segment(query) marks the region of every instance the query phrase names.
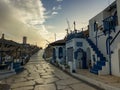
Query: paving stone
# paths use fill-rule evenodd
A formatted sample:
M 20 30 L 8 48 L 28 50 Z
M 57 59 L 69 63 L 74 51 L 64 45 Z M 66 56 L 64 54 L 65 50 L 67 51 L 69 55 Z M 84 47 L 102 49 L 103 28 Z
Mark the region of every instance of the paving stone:
M 69 75 L 65 74 L 62 72 L 55 72 L 55 74 L 58 78 L 63 79 L 71 78 Z
M 31 86 L 35 85 L 35 82 L 33 81 L 28 81 L 26 82 L 16 83 L 11 86 L 11 88 L 17 88 L 22 87 Z
M 91 87 L 86 84 L 82 83 L 78 83 L 80 84 L 69 85 L 75 90 L 98 90 Z
M 31 77 L 26 77 L 27 80 L 33 80 L 35 78 Z
M 44 76 L 49 75 L 53 75 L 53 73 L 52 72 L 49 72 L 45 73 L 41 73 L 40 75 Z
M 56 82 L 57 85 L 69 85 L 79 83 L 81 82 L 79 81 L 78 80 L 69 78 L 70 79 L 61 80 Z
M 23 78 L 17 78 L 17 80 L 16 78 L 14 82 L 20 82 L 27 81 L 27 79 Z
M 39 85 L 35 86 L 35 89 L 33 90 L 56 90 L 56 88 L 54 84 L 50 84 L 46 85 Z
M 13 90 L 33 90 L 35 88 L 32 86 L 28 86 L 30 87 L 24 87 L 12 89 Z
M 41 78 L 33 80 L 37 83 L 35 84 L 44 84 L 45 82 L 45 80 Z
M 54 75 L 48 75 L 44 76 L 40 76 L 45 79 L 50 78 L 57 77 Z
M 45 79 L 45 84 L 53 83 L 59 80 L 58 78 L 52 77 L 53 78 L 49 78 Z
M 61 85 L 57 85 L 57 89 L 59 90 L 67 88 L 67 86 Z
M 33 73 L 28 76 L 35 78 L 33 79 L 36 79 L 40 78 L 40 77 L 39 73 Z
M 7 84 L 0 84 L 0 90 L 10 90 L 10 86 Z
M 72 88 L 68 87 L 64 89 L 61 90 L 74 90 Z M 79 90 L 81 90 L 80 88 Z M 90 90 L 89 88 L 88 90 Z M 84 89 L 83 88 L 83 90 L 84 90 Z

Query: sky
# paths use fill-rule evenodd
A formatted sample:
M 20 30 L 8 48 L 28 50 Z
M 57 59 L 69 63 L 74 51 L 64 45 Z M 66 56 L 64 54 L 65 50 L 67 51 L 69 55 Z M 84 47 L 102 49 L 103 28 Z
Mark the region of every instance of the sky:
M 32 44 L 36 44 L 37 42 L 37 45 L 44 47 L 50 42 L 56 41 L 55 40 L 55 35 L 57 40 L 65 37 L 66 33 L 65 29 L 69 28 L 67 22 L 69 22 L 69 25 L 72 30 L 73 28 L 73 23 L 75 20 L 76 24 L 76 28 L 79 30 L 81 30 L 81 28 L 86 28 L 86 27 L 88 24 L 89 19 L 90 19 L 107 7 L 108 5 L 114 1 L 115 0 L 0 0 L 0 34 L 1 36 L 3 32 L 5 34 L 5 38 L 14 40 L 21 43 L 22 41 L 22 37 L 27 35 L 28 43 Z

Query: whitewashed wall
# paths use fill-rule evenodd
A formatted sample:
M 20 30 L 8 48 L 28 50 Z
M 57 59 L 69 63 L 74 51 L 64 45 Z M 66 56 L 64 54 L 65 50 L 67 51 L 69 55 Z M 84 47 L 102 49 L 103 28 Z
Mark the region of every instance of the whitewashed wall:
M 116 39 L 111 46 L 111 50 L 115 53 L 112 54 L 112 59 L 111 57 L 112 61 L 111 59 L 112 67 L 111 66 L 112 69 L 112 74 L 118 76 L 120 76 L 120 58 L 119 60 L 118 56 L 119 58 L 118 51 L 120 48 L 120 33 L 119 35 Z M 94 24 L 95 19 L 98 23 L 98 26 L 104 24 L 102 22 L 104 18 L 106 18 L 108 16 L 110 15 L 108 14 L 112 15 L 112 13 L 107 13 L 104 11 L 100 13 L 96 16 L 92 18 L 89 22 L 90 28 L 89 27 L 90 31 L 89 29 L 90 33 L 90 38 L 95 44 L 95 39 Z M 107 61 L 108 59 L 109 61 L 108 56 L 106 52 L 106 42 L 107 36 L 103 35 L 104 36 L 100 36 L 98 39 L 98 47 L 99 49 L 107 59 Z M 118 18 L 119 26 L 116 27 L 116 32 L 114 32 L 110 35 L 114 38 L 116 34 L 117 34 L 120 29 L 120 0 L 117 0 L 117 6 Z M 102 34 L 102 31 L 99 31 L 98 34 Z
M 119 21 L 118 22 L 120 27 L 120 0 L 117 0 L 117 9 L 118 17 Z
M 54 46 L 54 47 L 56 51 L 56 60 L 58 63 L 59 65 L 60 63 L 61 62 L 59 61 L 64 60 L 65 52 L 65 46 L 63 45 L 59 46 Z M 63 58 L 59 59 L 59 48 L 62 47 L 63 49 Z

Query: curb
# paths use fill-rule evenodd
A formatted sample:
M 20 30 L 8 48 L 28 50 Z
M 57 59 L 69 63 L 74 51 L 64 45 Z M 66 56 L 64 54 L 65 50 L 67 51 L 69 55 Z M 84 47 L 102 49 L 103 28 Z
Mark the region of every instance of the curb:
M 120 88 L 119 88 L 112 86 L 109 85 L 101 82 L 99 81 L 97 81 L 93 79 L 89 78 L 79 74 L 79 75 L 74 73 L 70 73 L 71 75 L 77 78 L 89 83 L 96 86 L 106 90 L 120 90 Z

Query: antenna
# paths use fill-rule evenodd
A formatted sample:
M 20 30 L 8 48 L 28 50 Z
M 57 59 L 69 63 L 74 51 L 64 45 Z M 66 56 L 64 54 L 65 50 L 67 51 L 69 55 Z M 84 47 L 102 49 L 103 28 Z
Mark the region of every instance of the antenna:
M 74 32 L 76 29 L 76 24 L 74 20 Z
M 56 33 L 54 33 L 55 39 L 56 42 Z
M 68 29 L 65 29 L 67 33 L 68 36 Z
M 66 19 L 68 26 L 68 32 L 70 29 L 70 25 L 68 19 L 66 17 Z

